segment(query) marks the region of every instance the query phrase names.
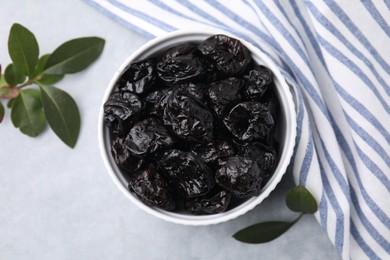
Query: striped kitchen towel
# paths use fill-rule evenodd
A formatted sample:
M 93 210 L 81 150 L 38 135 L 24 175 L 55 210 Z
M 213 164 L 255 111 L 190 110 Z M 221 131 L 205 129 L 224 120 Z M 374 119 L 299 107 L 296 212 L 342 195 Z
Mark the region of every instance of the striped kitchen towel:
M 315 216 L 343 259 L 353 258 L 390 259 L 390 107 L 390 0 L 372 0 L 350 1 L 333 0 L 276 1 L 262 0 L 178 0 L 174 1 L 152 0 L 84 0 L 104 13 L 133 30 L 150 38 L 179 29 L 203 26 L 220 28 L 250 42 L 262 50 L 280 67 L 283 74 L 295 90 L 298 98 L 298 121 L 296 147 L 291 167 L 296 182 L 305 186 L 314 194 L 319 203 L 319 210 Z

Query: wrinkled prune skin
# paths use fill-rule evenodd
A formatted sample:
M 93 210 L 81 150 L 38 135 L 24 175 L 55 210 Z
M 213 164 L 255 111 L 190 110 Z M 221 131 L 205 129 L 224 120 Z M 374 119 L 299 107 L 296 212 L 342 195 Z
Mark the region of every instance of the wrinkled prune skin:
M 225 212 L 228 206 L 231 199 L 231 194 L 225 190 L 221 190 L 215 194 L 211 193 L 204 196 L 197 197 L 187 200 L 185 206 L 187 210 L 191 213 L 195 215 L 210 214 L 215 214 Z
M 202 143 L 208 143 L 212 141 L 213 137 L 213 116 L 206 106 L 199 100 L 177 89 L 172 91 L 167 92 L 167 95 L 161 99 L 160 106 L 162 109 L 162 116 L 164 124 L 171 127 L 172 131 L 180 138 L 187 141 Z
M 147 60 L 144 60 L 132 63 L 126 68 L 119 78 L 116 84 L 119 89 L 123 91 L 127 91 L 138 94 L 141 94 L 151 89 L 156 81 L 156 75 L 155 62 L 152 58 Z
M 154 206 L 166 210 L 171 211 L 175 209 L 175 203 L 169 190 L 167 183 L 157 171 L 156 169 L 152 168 L 148 168 L 138 172 L 134 178 L 129 182 L 129 189 L 133 191 L 144 203 L 150 206 Z
M 202 53 L 204 55 L 215 63 L 218 70 L 225 74 L 233 76 L 242 74 L 246 69 L 252 60 L 250 51 L 238 40 L 224 35 L 215 35 L 208 38 L 201 43 L 198 48 Z
M 243 141 L 262 140 L 267 138 L 270 131 L 274 125 L 274 121 L 272 116 L 267 106 L 263 104 L 258 102 L 251 101 L 249 102 L 244 102 L 240 103 L 231 109 L 229 113 L 224 119 L 223 121 L 228 130 L 237 138 Z
M 226 79 L 211 83 L 207 93 L 210 100 L 212 104 L 214 111 L 218 117 L 222 117 L 224 113 L 226 108 L 236 104 L 241 100 L 241 96 L 240 92 L 242 85 L 241 80 L 235 77 L 231 77 Z
M 124 144 L 129 151 L 135 156 L 142 157 L 152 153 L 159 149 L 168 147 L 173 144 L 173 139 L 170 135 L 168 131 L 164 126 L 164 125 L 154 118 L 148 118 L 144 120 L 136 123 L 130 130 L 125 140 Z
M 257 162 L 264 176 L 268 176 L 272 174 L 276 166 L 277 160 L 276 152 L 274 148 L 271 146 L 267 146 L 262 144 L 258 142 L 256 142 L 249 144 L 250 145 L 240 147 L 240 154 L 243 156 L 249 157 Z
M 186 81 L 195 81 L 206 73 L 207 69 L 205 65 L 204 59 L 199 54 L 197 49 L 194 45 L 190 44 L 183 44 L 169 50 L 164 54 L 162 55 L 161 60 L 157 63 L 157 67 L 158 75 L 164 82 L 170 83 L 174 83 Z
M 243 76 L 245 83 L 245 94 L 247 98 L 254 100 L 259 100 L 267 90 L 269 86 L 273 81 L 273 76 L 271 71 L 267 68 L 263 66 L 256 66 L 254 69 L 250 70 L 247 74 Z
M 145 161 L 132 155 L 132 154 L 127 148 L 124 144 L 125 141 L 124 138 L 116 137 L 113 141 L 112 145 L 111 150 L 112 155 L 117 165 L 128 174 L 131 175 L 135 172 L 142 168 L 145 162 Z
M 232 156 L 236 154 L 235 149 L 233 145 L 227 141 L 223 141 L 216 143 L 212 143 L 206 146 L 204 146 L 193 148 L 197 150 L 196 152 L 199 157 L 208 164 L 210 165 L 214 165 L 218 164 L 218 159 L 220 159 Z
M 177 149 L 173 149 L 166 152 L 163 157 L 159 162 L 159 167 L 170 186 L 178 192 L 182 197 L 186 198 L 204 195 L 208 193 L 213 187 L 215 183 L 211 171 L 203 161 L 190 152 L 185 152 Z
M 160 102 L 162 98 L 168 91 L 168 89 L 162 89 L 152 92 L 145 97 L 145 101 L 146 105 L 145 106 L 146 114 L 151 115 L 157 115 L 160 106 Z
M 112 128 L 118 124 L 125 124 L 129 125 L 135 122 L 143 107 L 142 103 L 138 96 L 129 92 L 114 92 L 107 100 L 104 105 L 104 121 L 108 127 Z
M 205 86 L 201 84 L 197 84 L 190 82 L 187 83 L 183 83 L 176 87 L 179 89 L 184 93 L 188 94 L 202 101 L 204 101 L 205 93 Z
M 261 170 L 258 165 L 257 162 L 248 157 L 238 156 L 234 156 L 226 159 L 221 167 L 216 171 L 215 175 L 216 183 L 223 188 L 231 192 L 239 198 L 244 198 L 259 195 L 262 185 L 263 176 Z

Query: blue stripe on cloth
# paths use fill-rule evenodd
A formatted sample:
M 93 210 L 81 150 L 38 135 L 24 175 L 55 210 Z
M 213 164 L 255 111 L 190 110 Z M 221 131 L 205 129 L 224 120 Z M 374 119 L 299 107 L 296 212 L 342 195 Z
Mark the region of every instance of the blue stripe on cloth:
M 164 3 L 159 0 L 149 0 L 149 2 L 162 9 L 178 16 L 182 18 L 187 19 L 191 21 L 198 22 L 198 23 L 210 26 L 211 26 L 215 25 L 213 23 L 209 23 L 197 20 L 189 16 L 183 14 Z M 221 24 L 219 24 L 221 27 L 221 29 L 226 29 L 226 26 Z
M 350 116 L 346 114 L 346 117 L 349 124 L 356 133 L 374 150 L 385 162 L 388 166 L 390 169 L 390 159 L 386 152 L 380 144 L 369 134 L 353 120 Z
M 365 215 L 362 210 L 356 193 L 352 187 L 351 189 L 351 198 L 354 205 L 354 207 L 359 218 L 365 228 L 368 232 L 374 239 L 386 252 L 390 254 L 390 244 L 377 230 Z
M 328 207 L 326 197 L 324 192 L 323 190 L 321 197 L 320 203 L 319 204 L 319 208 L 320 222 L 323 229 L 323 230 L 327 231 L 327 227 L 328 211 Z
M 384 151 L 382 147 L 378 148 L 377 144 L 376 147 L 375 151 L 379 151 L 379 154 L 385 157 L 385 159 L 389 157 L 387 155 Z M 369 145 L 376 145 L 372 143 L 372 140 L 374 140 L 369 134 L 365 135 L 363 139 L 365 139 Z M 362 131 L 358 131 L 358 129 L 362 129 L 360 126 L 355 123 L 352 126 L 356 131 L 362 135 Z M 339 140 L 339 138 L 343 138 L 341 132 L 341 130 L 336 136 Z M 366 116 L 371 122 L 373 118 L 372 116 L 371 116 Z M 335 127 L 338 125 L 332 120 L 333 122 L 332 124 L 334 128 Z M 379 127 L 383 132 L 387 133 L 383 127 Z M 336 84 L 339 88 L 339 90 L 344 91 L 337 83 Z M 360 108 L 364 108 L 363 111 L 368 111 L 362 106 L 357 107 Z M 356 102 L 348 102 L 351 104 L 356 104 Z M 380 125 L 379 122 L 380 121 L 375 120 L 376 123 Z M 310 32 L 311 31 L 307 28 L 306 32 Z M 359 113 L 360 112 L 361 114 L 361 109 L 357 109 Z M 320 53 L 319 49 L 315 52 Z M 319 55 L 319 57 L 322 57 L 322 55 Z M 351 121 L 349 121 L 349 122 L 351 126 Z M 385 139 L 388 140 L 390 140 L 390 138 Z M 343 150 L 345 149 L 342 146 Z M 374 119 L 376 119 L 375 116 Z M 379 208 L 377 207 L 376 207 L 377 209 Z M 313 36 L 312 39 L 314 38 Z M 355 108 L 356 110 L 356 105 Z M 388 162 L 387 160 L 386 163 Z
M 389 10 L 390 12 L 390 0 L 384 0 L 384 2 Z
M 309 98 L 311 98 L 329 121 L 329 112 L 327 108 L 322 99 L 317 91 L 304 74 L 298 67 L 292 59 L 287 55 L 283 55 L 283 58 L 286 59 L 288 65 L 291 66 L 293 72 L 296 76 L 297 80 L 298 80 L 302 83 L 301 87 L 302 86 L 308 94 Z M 267 11 L 261 9 L 262 5 L 258 6 L 259 10 L 263 12 L 263 14 L 267 16 L 269 13 L 263 11 Z M 277 43 L 279 49 L 282 49 L 280 45 L 276 42 L 276 45 Z M 257 1 L 255 4 L 259 4 Z M 307 65 L 309 69 L 309 64 L 307 64 Z M 278 29 L 280 28 L 274 27 Z M 278 25 L 278 23 L 275 24 Z M 282 31 L 284 31 L 283 28 Z
M 290 0 L 290 4 L 291 4 L 294 10 L 296 16 L 305 30 L 305 32 L 308 36 L 309 39 L 312 44 L 312 46 L 317 54 L 328 75 L 329 75 L 329 73 L 325 65 L 325 61 L 324 61 L 320 47 L 317 41 L 315 41 L 315 38 L 311 31 L 308 27 L 301 14 L 302 13 L 298 11 L 298 8 L 295 1 Z M 341 131 L 336 131 L 336 137 L 339 142 L 341 138 L 345 140 Z M 335 129 L 338 129 L 337 124 L 331 115 L 331 120 L 332 124 Z M 346 149 L 345 145 L 347 145 L 347 143 L 345 142 L 341 142 L 340 145 L 343 151 L 347 150 Z M 353 156 L 348 159 L 353 160 Z M 333 81 L 335 84 L 339 86 L 338 84 Z M 357 174 L 357 169 L 356 172 Z
M 376 21 L 387 35 L 389 38 L 390 36 L 390 28 L 389 26 L 381 14 L 377 9 L 371 0 L 363 0 L 365 1 L 361 1 L 361 2 L 369 12 L 374 20 Z
M 322 138 L 320 138 L 321 145 L 327 162 L 332 171 L 331 172 L 333 175 L 345 197 L 348 202 L 351 202 L 349 186 L 348 180 L 345 177 L 337 165 L 332 158 L 329 152 L 326 147 L 324 142 Z
M 336 215 L 335 239 L 335 246 L 338 252 L 341 254 L 343 250 L 344 242 L 344 214 L 334 193 L 332 189 L 328 179 L 324 171 L 321 161 L 319 161 L 320 171 L 322 179 L 324 185 L 324 189 L 325 193 L 329 199 L 331 205 Z
M 349 146 L 342 133 L 342 132 L 336 124 L 334 129 L 340 145 L 340 146 L 344 148 L 342 149 L 349 163 L 349 164 L 352 168 L 352 172 L 356 179 L 358 183 L 358 187 L 361 192 L 364 199 L 366 203 L 371 210 L 384 225 L 390 229 L 390 219 L 375 202 L 371 197 L 366 190 L 366 189 L 362 182 L 359 171 L 358 171 L 355 159 Z
M 362 45 L 365 48 L 370 52 L 377 61 L 388 74 L 390 74 L 390 66 L 384 58 L 380 55 L 376 49 L 364 35 L 361 31 L 351 20 L 341 7 L 333 0 L 323 0 L 328 6 L 344 24 L 347 29 L 348 27 L 348 29 Z M 306 2 L 304 3 L 309 3 L 310 5 L 310 2 Z
M 131 8 L 127 5 L 125 5 L 115 0 L 105 0 L 107 1 L 111 4 L 115 6 L 119 9 L 130 14 L 142 19 L 166 31 L 173 31 L 178 29 L 156 18 L 139 11 L 135 9 Z
M 359 148 L 355 143 L 356 148 L 360 158 L 366 166 L 374 175 L 384 186 L 388 191 L 389 193 L 390 191 L 390 182 L 385 173 Z
M 360 233 L 359 234 L 358 230 L 356 226 L 353 222 L 351 222 L 350 227 L 351 232 L 352 236 L 361 248 L 364 253 L 372 260 L 378 260 L 382 259 L 378 257 L 378 256 L 369 246 L 364 240 Z
M 296 152 L 298 148 L 301 143 L 302 134 L 303 128 L 303 122 L 305 110 L 304 111 L 303 99 L 301 94 L 300 91 L 296 90 L 295 90 L 297 94 L 298 99 L 297 101 L 298 105 L 297 118 L 297 126 L 296 130 L 297 130 L 296 142 L 294 150 L 294 152 L 292 160 L 292 166 L 295 167 L 295 158 Z M 306 182 L 306 178 L 303 179 L 305 180 L 301 180 L 300 183 L 303 184 L 302 181 Z M 309 123 L 310 122 L 306 123 L 309 124 Z M 307 162 L 302 162 L 305 163 Z
M 338 84 L 332 79 L 333 82 L 336 88 L 340 95 L 340 91 L 344 97 L 349 99 L 348 102 L 350 104 L 356 109 L 359 114 L 364 114 L 365 118 L 367 119 L 378 128 L 386 135 L 385 137 L 388 142 L 390 142 L 390 137 L 386 131 L 376 118 L 372 114 L 366 115 L 370 112 L 362 105 L 358 105 L 360 103 L 352 97 L 347 94 L 342 87 Z M 298 18 L 303 26 L 305 26 L 305 31 L 308 35 L 314 48 L 324 67 L 328 75 L 329 75 L 323 59 L 322 53 L 319 49 L 318 43 L 314 40 L 314 36 L 311 33 L 305 22 L 304 23 L 300 12 L 297 12 L 297 7 L 294 1 L 290 1 L 290 3 L 293 2 L 293 7 Z M 372 136 L 367 133 L 364 138 L 369 145 L 371 145 L 376 142 Z M 375 149 L 380 151 L 380 155 L 385 157 L 387 164 L 388 162 L 388 157 L 383 148 L 379 148 Z M 363 129 L 354 121 L 353 125 L 349 124 L 355 129 Z M 331 124 L 337 129 L 337 123 L 332 119 L 333 123 Z M 337 138 L 342 137 L 341 130 L 336 136 Z M 361 134 L 363 132 L 357 131 Z
M 216 26 L 220 28 L 221 29 L 236 35 L 249 42 L 262 50 L 261 45 L 260 45 L 252 39 L 241 33 L 228 27 L 223 23 L 215 19 L 210 23 L 206 23 L 195 19 L 189 16 L 185 15 L 170 7 L 158 0 L 149 0 L 151 3 L 167 11 L 173 12 L 174 14 L 186 19 L 206 25 L 211 26 Z M 186 3 L 185 7 L 193 12 L 194 10 L 190 8 L 193 5 L 189 2 L 187 1 L 183 1 L 181 2 Z M 203 12 L 197 14 L 201 16 L 205 14 L 205 12 L 201 11 Z M 285 64 L 284 67 L 285 69 L 289 69 L 288 68 Z M 279 63 L 274 60 L 273 61 L 277 64 Z M 203 18 L 207 18 L 210 16 L 206 15 L 207 16 Z
M 343 53 L 333 46 L 330 42 L 325 39 L 320 35 L 319 34 L 317 38 L 322 47 L 324 47 L 328 52 L 328 53 L 338 60 L 343 64 L 365 83 L 374 94 L 383 107 L 386 111 L 388 113 L 390 113 L 390 109 L 389 106 L 370 79 L 366 76 L 366 75 L 356 64 L 346 57 Z
M 314 147 L 311 137 L 308 142 L 305 155 L 303 159 L 302 166 L 300 171 L 299 182 L 300 184 L 305 186 L 310 167 L 312 162 L 313 156 L 313 151 Z
M 339 84 L 335 82 L 335 86 L 337 91 L 344 100 L 352 107 L 363 117 L 378 130 L 388 143 L 390 144 L 390 134 L 388 133 L 384 127 L 376 117 L 361 103 L 353 97 L 346 92 Z
M 186 0 L 177 0 L 177 2 L 178 2 L 191 11 L 212 22 L 217 25 L 219 25 L 225 27 L 227 26 L 221 22 L 214 17 L 208 14 L 208 13 L 201 9 L 197 6 Z
M 134 25 L 126 20 L 117 15 L 112 12 L 109 11 L 104 7 L 93 0 L 83 0 L 85 1 L 92 6 L 98 10 L 112 19 L 123 25 L 128 28 L 150 39 L 154 38 L 156 36 L 144 30 L 139 27 Z
M 274 27 L 278 29 L 278 30 L 291 45 L 294 49 L 299 55 L 310 69 L 309 65 L 310 63 L 307 54 L 305 54 L 303 50 L 297 41 L 275 15 L 269 10 L 267 6 L 260 1 L 256 1 L 255 3 L 257 6 L 267 18 L 273 25 Z
M 312 4 L 307 3 L 309 4 L 307 4 L 312 14 L 320 24 L 321 24 L 330 32 L 342 43 L 346 46 L 346 48 L 350 51 L 357 57 L 364 62 L 364 63 L 370 70 L 378 80 L 381 85 L 385 90 L 388 95 L 390 95 L 390 88 L 389 86 L 382 77 L 381 77 L 368 58 L 367 58 L 349 41 L 346 38 L 332 23 L 329 19 L 328 19 Z
M 289 0 L 289 2 L 292 7 L 294 11 L 295 16 L 297 17 L 300 23 L 304 29 L 304 33 L 306 33 L 307 37 L 308 37 L 311 44 L 322 64 L 326 69 L 326 64 L 321 51 L 320 47 L 318 43 L 315 39 L 315 36 L 314 36 L 306 22 L 301 13 L 301 10 L 299 9 L 295 0 Z

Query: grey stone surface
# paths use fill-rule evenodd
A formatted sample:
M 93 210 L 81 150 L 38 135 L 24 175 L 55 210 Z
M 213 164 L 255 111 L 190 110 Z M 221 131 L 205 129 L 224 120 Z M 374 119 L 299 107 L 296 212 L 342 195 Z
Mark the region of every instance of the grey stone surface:
M 60 44 L 72 38 L 94 35 L 107 39 L 105 49 L 100 59 L 84 72 L 66 76 L 64 80 L 56 85 L 71 94 L 79 106 L 82 119 L 81 131 L 77 145 L 73 150 L 65 146 L 48 127 L 38 138 L 31 138 L 21 134 L 11 123 L 9 111 L 0 127 L 0 259 L 187 259 L 338 259 L 337 253 L 313 216 L 305 216 L 287 233 L 273 242 L 260 245 L 251 245 L 238 242 L 231 237 L 233 233 L 249 225 L 261 221 L 277 219 L 288 220 L 296 216 L 284 206 L 284 196 L 292 183 L 290 176 L 286 176 L 270 197 L 252 211 L 234 220 L 213 226 L 193 227 L 171 224 L 153 217 L 133 205 L 116 187 L 107 173 L 100 157 L 97 139 L 97 123 L 99 107 L 106 87 L 117 67 L 137 48 L 145 43 L 146 39 L 108 18 L 80 0 L 61 1 L 33 0 L 1 0 L 0 5 L 1 15 L 0 38 L 0 63 L 4 68 L 10 61 L 7 50 L 7 40 L 10 27 L 14 22 L 21 23 L 34 32 L 40 45 L 40 54 L 49 53 Z

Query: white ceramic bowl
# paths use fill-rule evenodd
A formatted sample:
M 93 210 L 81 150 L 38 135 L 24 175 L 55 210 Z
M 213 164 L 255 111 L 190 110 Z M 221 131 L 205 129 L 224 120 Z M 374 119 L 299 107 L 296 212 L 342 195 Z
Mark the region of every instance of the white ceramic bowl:
M 98 127 L 99 143 L 102 157 L 106 167 L 111 177 L 118 187 L 133 203 L 147 212 L 157 217 L 174 223 L 190 225 L 206 225 L 219 223 L 236 218 L 252 209 L 263 201 L 277 185 L 280 181 L 288 166 L 294 149 L 296 132 L 296 118 L 295 107 L 289 87 L 280 72 L 279 68 L 262 52 L 251 44 L 235 36 L 223 31 L 217 30 L 182 30 L 170 33 L 152 40 L 142 46 L 126 59 L 124 63 L 118 69 L 112 79 L 107 89 L 101 104 L 99 118 Z M 279 156 L 279 162 L 272 177 L 263 188 L 260 195 L 249 199 L 238 206 L 223 213 L 208 215 L 193 215 L 181 213 L 169 212 L 153 207 L 147 206 L 128 190 L 128 184 L 115 162 L 111 154 L 111 142 L 108 128 L 104 125 L 103 118 L 104 118 L 103 105 L 113 91 L 115 84 L 124 68 L 133 61 L 140 60 L 153 56 L 176 45 L 187 42 L 199 42 L 207 38 L 212 35 L 220 33 L 231 36 L 240 40 L 251 51 L 253 59 L 259 64 L 266 66 L 273 72 L 276 89 L 276 93 L 280 101 L 281 109 L 279 118 L 281 126 L 277 134 L 280 144 L 278 158 Z

